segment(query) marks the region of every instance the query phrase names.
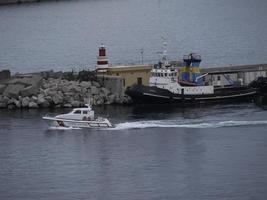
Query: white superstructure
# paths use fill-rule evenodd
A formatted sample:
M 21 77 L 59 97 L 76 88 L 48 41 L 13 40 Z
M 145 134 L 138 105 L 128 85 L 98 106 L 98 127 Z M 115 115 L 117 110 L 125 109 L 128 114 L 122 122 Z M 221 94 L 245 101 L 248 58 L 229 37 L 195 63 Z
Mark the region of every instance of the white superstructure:
M 112 127 L 112 125 L 108 119 L 107 118 L 103 118 L 101 117 L 95 118 L 94 113 L 90 105 L 86 105 L 89 107 L 81 108 L 77 108 L 73 109 L 70 113 L 58 115 L 54 117 L 46 117 L 48 116 L 43 117 L 43 119 L 48 121 L 50 125 L 58 127 L 65 127 L 84 128 L 88 128 L 107 127 Z
M 151 72 L 151 75 L 149 81 L 149 85 L 151 86 L 155 86 L 159 88 L 166 89 L 170 91 L 175 94 L 195 95 L 204 94 L 213 94 L 214 92 L 214 86 L 181 86 L 179 83 L 179 69 L 169 64 L 165 56 L 158 65 L 155 65 Z

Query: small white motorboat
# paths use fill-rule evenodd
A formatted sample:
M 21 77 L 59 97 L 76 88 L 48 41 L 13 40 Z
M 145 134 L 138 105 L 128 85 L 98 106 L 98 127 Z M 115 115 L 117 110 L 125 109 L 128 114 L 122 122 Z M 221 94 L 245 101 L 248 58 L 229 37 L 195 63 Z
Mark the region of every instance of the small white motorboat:
M 94 113 L 94 112 L 89 104 L 86 104 L 87 107 L 81 108 L 74 108 L 70 113 L 58 115 L 54 117 L 44 116 L 43 119 L 47 121 L 50 126 L 57 127 L 63 127 L 70 128 L 68 127 L 77 128 L 102 128 L 113 127 L 113 126 L 110 121 L 106 118 L 99 117 L 95 118 Z

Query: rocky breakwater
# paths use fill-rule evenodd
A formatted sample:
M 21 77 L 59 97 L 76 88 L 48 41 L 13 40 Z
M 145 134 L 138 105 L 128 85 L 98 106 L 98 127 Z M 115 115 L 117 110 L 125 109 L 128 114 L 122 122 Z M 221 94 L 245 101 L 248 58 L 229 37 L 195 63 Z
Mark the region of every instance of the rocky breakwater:
M 46 79 L 39 75 L 25 75 L 23 76 L 17 76 L 7 80 L 0 82 L 0 108 L 16 109 L 21 108 L 36 108 L 59 107 L 77 107 L 84 106 L 90 99 L 91 105 L 114 104 L 114 103 L 121 104 L 126 103 L 130 100 L 126 96 L 117 94 L 113 94 L 106 88 L 102 86 L 96 81 L 70 81 L 60 78 L 48 78 Z

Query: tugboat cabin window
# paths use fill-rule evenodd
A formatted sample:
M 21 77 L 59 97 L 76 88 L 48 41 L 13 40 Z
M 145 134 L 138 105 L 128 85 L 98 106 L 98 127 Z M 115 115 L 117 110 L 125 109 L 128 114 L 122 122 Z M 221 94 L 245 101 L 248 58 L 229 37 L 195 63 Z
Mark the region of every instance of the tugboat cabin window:
M 76 114 L 81 114 L 81 110 L 77 110 L 73 113 Z

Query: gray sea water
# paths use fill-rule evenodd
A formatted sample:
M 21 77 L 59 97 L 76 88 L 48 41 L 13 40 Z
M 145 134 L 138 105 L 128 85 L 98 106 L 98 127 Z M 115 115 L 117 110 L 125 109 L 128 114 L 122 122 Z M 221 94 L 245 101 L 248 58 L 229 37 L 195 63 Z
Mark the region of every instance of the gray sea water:
M 14 72 L 27 72 L 54 69 L 64 71 L 74 69 L 94 68 L 96 61 L 98 46 L 102 43 L 107 46 L 111 64 L 120 64 L 141 63 L 141 49 L 144 49 L 144 62 L 149 63 L 156 63 L 159 57 L 157 52 L 161 51 L 163 37 L 167 40 L 169 59 L 181 59 L 183 54 L 194 52 L 200 53 L 203 58 L 202 66 L 221 66 L 238 64 L 267 63 L 267 25 L 267 0 L 261 0 L 154 0 L 74 0 L 68 1 L 48 2 L 7 6 L 0 6 L 0 68 L 10 68 Z
M 95 107 L 96 113 L 109 117 L 114 124 L 116 128 L 95 130 L 85 129 L 60 129 L 47 126 L 41 117 L 47 114 L 54 115 L 69 111 L 68 109 L 15 111 L 1 110 L 0 115 L 0 200 L 65 199 L 109 199 L 113 200 L 160 199 L 172 199 L 205 200 L 222 199 L 249 200 L 253 199 L 262 200 L 267 199 L 267 121 L 266 110 L 251 104 L 243 104 L 241 105 L 220 105 L 182 109 L 166 107 L 123 107 L 117 106 Z
M 41 117 L 48 114 L 55 115 L 69 111 L 68 109 L 32 110 L 0 110 L 0 200 L 71 199 L 134 199 L 162 199 L 211 200 L 216 199 L 231 200 L 267 200 L 267 111 L 250 103 L 239 105 L 218 105 L 189 108 L 159 107 L 113 106 L 95 107 L 95 112 L 109 118 L 115 124 L 115 128 L 98 130 L 82 129 L 60 129 L 47 126 Z M 168 54 L 171 59 L 181 58 L 184 53 L 195 52 L 203 55 L 203 67 L 218 65 L 261 63 L 267 63 L 267 1 L 263 0 L 145 0 L 79 0 L 0 6 L 0 69 L 9 68 L 13 72 L 27 72 L 54 69 L 64 71 L 73 69 L 94 68 L 98 44 L 104 43 L 107 47 L 110 60 L 113 64 L 122 63 L 137 63 L 141 61 L 140 49 L 144 48 L 144 59 L 146 63 L 157 62 L 157 52 L 161 50 L 163 36 L 168 44 Z

